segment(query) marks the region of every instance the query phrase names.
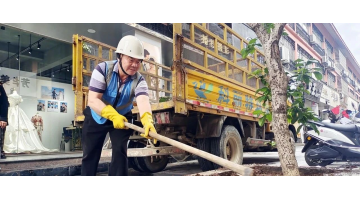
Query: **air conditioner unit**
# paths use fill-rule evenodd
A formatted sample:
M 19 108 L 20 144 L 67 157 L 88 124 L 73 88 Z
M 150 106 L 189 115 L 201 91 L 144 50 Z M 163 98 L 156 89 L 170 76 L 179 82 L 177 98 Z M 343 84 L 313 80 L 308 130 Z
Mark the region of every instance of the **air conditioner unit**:
M 349 72 L 345 70 L 342 70 L 342 73 L 343 77 L 349 77 Z
M 326 52 L 324 56 L 322 56 L 322 64 L 327 63 L 329 63 L 329 59 L 327 54 Z
M 316 37 L 315 35 L 310 35 L 310 42 L 311 44 L 315 44 L 316 42 L 315 43 Z
M 289 64 L 290 62 L 290 53 L 288 48 L 284 47 L 280 47 L 281 55 L 281 59 L 283 64 Z

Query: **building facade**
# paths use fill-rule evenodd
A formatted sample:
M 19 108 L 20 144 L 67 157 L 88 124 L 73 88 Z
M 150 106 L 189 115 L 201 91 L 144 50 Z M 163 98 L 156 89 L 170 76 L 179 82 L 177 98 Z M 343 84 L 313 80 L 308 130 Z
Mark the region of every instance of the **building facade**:
M 353 104 L 357 110 L 360 99 L 359 77 L 360 69 L 359 65 L 338 32 L 333 24 L 315 23 L 290 23 L 284 28 L 288 35 L 281 38 L 280 45 L 281 55 L 283 63 L 287 72 L 291 74 L 295 69 L 294 61 L 298 59 L 307 60 L 314 59 L 320 62 L 313 65 L 322 69 L 323 74 L 323 78 L 320 82 L 314 79 L 308 87 L 310 95 L 305 94 L 305 105 L 313 110 L 317 115 L 322 116 L 321 109 L 333 108 L 339 105 L 344 109 L 355 110 Z

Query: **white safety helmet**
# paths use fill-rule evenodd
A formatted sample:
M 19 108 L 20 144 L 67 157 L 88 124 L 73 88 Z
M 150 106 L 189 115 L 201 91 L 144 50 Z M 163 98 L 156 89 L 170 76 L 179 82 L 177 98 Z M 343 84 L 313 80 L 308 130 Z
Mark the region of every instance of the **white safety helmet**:
M 134 36 L 130 35 L 128 35 L 124 37 L 119 41 L 117 48 L 115 52 L 118 53 L 126 55 L 131 57 L 134 58 L 143 60 L 144 58 L 144 48 L 140 40 Z

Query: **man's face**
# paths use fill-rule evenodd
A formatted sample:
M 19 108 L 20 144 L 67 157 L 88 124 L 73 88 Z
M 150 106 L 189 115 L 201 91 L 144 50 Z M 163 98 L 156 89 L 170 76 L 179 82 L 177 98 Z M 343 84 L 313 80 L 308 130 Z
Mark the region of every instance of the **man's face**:
M 139 70 L 141 61 L 142 60 L 134 58 L 124 55 L 122 55 L 122 65 L 125 72 L 130 75 L 134 75 Z M 121 70 L 120 68 L 119 70 Z

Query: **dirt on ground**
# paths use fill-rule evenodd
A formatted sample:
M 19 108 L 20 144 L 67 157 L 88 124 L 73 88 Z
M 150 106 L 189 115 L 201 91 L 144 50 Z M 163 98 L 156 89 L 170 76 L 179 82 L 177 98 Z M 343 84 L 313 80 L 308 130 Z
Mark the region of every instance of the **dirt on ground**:
M 343 170 L 339 170 L 326 168 L 315 168 L 305 167 L 301 167 L 299 168 L 300 176 L 324 176 L 324 175 L 328 176 L 332 176 L 335 174 L 337 174 L 343 172 Z M 282 170 L 281 167 L 267 166 L 253 166 L 252 169 L 254 169 L 254 176 L 283 176 Z
M 350 169 L 334 169 L 322 167 L 323 168 L 313 167 L 301 167 L 299 168 L 300 176 L 335 176 L 342 173 L 349 173 Z M 281 167 L 262 165 L 256 165 L 252 166 L 248 166 L 254 170 L 253 176 L 283 176 L 282 170 Z M 214 173 L 207 173 L 206 176 L 241 176 L 238 173 L 222 168 L 219 169 L 214 171 Z M 193 175 L 196 176 L 204 176 L 200 173 Z

